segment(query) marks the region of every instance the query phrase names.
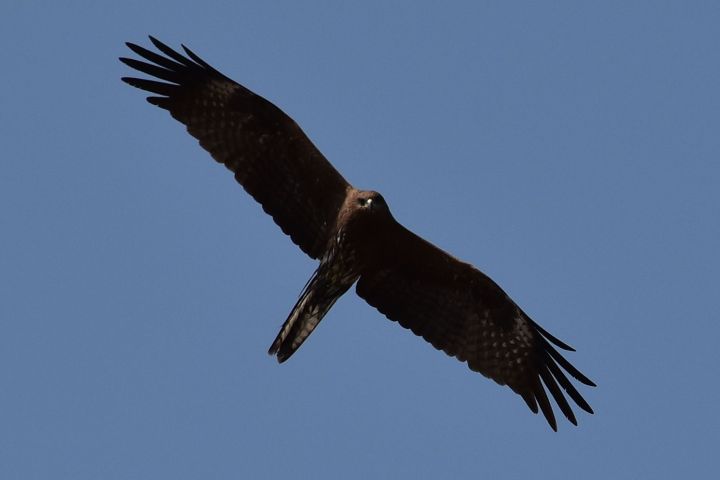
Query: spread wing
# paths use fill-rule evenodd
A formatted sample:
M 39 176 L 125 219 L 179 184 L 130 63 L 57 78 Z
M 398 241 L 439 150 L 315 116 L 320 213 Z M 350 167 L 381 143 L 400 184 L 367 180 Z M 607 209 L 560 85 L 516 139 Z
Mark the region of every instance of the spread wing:
M 509 387 L 523 398 L 531 410 L 536 414 L 539 406 L 551 427 L 556 430 L 556 421 L 546 390 L 550 393 L 568 420 L 576 425 L 575 416 L 563 392 L 585 411 L 593 413 L 592 409 L 572 384 L 563 370 L 580 382 L 590 386 L 595 385 L 567 361 L 553 346 L 566 350 L 574 350 L 551 335 L 530 319 L 505 293 L 494 281 L 470 265 L 458 260 L 396 223 L 383 245 L 388 246 L 362 274 L 356 286 L 357 294 L 390 319 L 425 339 L 438 349 L 468 364 L 469 368 Z
M 154 94 L 146 99 L 152 104 L 169 111 L 174 118 L 186 125 L 188 131 L 213 158 L 234 172 L 236 180 L 254 197 L 281 228 L 309 257 L 318 258 L 323 253 L 330 230 L 350 186 L 317 149 L 294 121 L 273 104 L 220 73 L 184 46 L 186 57 L 150 36 L 152 42 L 162 55 L 131 43 L 126 46 L 146 61 L 124 58 L 120 59 L 123 63 L 154 78 L 153 80 L 124 77 L 122 81 Z

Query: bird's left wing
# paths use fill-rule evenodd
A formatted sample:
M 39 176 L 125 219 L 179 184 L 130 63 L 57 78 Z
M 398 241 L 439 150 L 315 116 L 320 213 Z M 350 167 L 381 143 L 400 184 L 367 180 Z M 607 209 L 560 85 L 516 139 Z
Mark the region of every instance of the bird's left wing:
M 455 258 L 396 223 L 384 239 L 385 248 L 361 275 L 356 287 L 357 294 L 389 318 L 422 337 L 435 347 L 468 364 L 469 368 L 509 387 L 521 396 L 533 412 L 537 413 L 539 406 L 551 427 L 556 430 L 555 417 L 546 392 L 546 388 L 570 422 L 577 424 L 574 414 L 563 392 L 585 411 L 592 413 L 592 409 L 566 376 L 563 369 L 583 384 L 594 386 L 592 382 L 568 362 L 552 345 L 567 350 L 573 349 L 552 336 L 528 317 L 495 282 L 474 267 Z
M 322 255 L 339 210 L 350 186 L 318 150 L 294 121 L 273 104 L 217 71 L 191 51 L 183 46 L 187 56 L 182 55 L 154 38 L 149 37 L 160 54 L 131 43 L 126 46 L 146 61 L 127 58 L 119 59 L 125 64 L 156 79 L 151 80 L 129 77 L 121 78 L 128 84 L 152 93 L 147 99 L 152 104 L 169 111 L 174 118 L 186 125 L 188 132 L 218 161 L 234 172 L 236 180 L 254 197 L 281 228 L 310 257 L 317 258 Z

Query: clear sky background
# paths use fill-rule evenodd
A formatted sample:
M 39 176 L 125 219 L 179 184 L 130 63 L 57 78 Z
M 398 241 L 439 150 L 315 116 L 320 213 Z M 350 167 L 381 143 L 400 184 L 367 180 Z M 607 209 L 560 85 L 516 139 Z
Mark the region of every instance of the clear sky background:
M 271 2 L 39 2 L 4 0 L 0 5 L 0 137 L 0 479 L 391 478 L 708 478 L 717 472 L 720 390 L 718 384 L 720 197 L 720 7 L 717 2 Z M 562 419 L 556 434 L 511 391 L 477 375 L 388 320 L 351 293 L 341 299 L 301 350 L 282 366 L 265 353 L 315 265 L 293 245 L 240 187 L 164 112 L 146 103 L 143 94 L 118 80 L 131 71 L 116 59 L 129 54 L 124 41 L 146 44 L 149 33 L 176 47 L 183 41 L 214 66 L 277 104 L 297 121 L 336 167 L 356 186 L 382 191 L 397 218 L 414 231 L 491 275 L 537 322 L 578 349 L 567 357 L 600 386 L 581 390 L 597 414 L 579 413 L 577 429 Z

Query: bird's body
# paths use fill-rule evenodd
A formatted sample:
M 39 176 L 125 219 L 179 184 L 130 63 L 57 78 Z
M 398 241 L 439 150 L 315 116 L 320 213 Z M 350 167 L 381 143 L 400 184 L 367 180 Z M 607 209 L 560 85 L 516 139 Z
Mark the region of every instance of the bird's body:
M 341 296 L 365 273 L 371 268 L 373 263 L 392 250 L 392 245 L 384 245 L 380 240 L 384 238 L 373 233 L 398 226 L 382 196 L 375 191 L 364 191 L 350 188 L 335 223 L 336 227 L 329 231 L 329 238 L 319 265 L 303 291 L 268 353 L 276 355 L 279 361 L 283 362 L 292 355 L 312 331 L 334 303 Z
M 592 410 L 561 369 L 582 383 L 595 386 L 552 346 L 573 350 L 532 321 L 494 281 L 469 264 L 459 260 L 416 235 L 396 221 L 381 194 L 357 189 L 348 183 L 322 155 L 293 120 L 268 101 L 220 73 L 184 46 L 187 58 L 151 37 L 151 41 L 164 56 L 130 43 L 129 48 L 151 63 L 121 57 L 125 64 L 162 81 L 123 77 L 125 82 L 154 94 L 147 101 L 171 112 L 214 158 L 233 172 L 236 179 L 305 253 L 320 262 L 268 351 L 283 363 L 300 347 L 339 297 L 355 284 L 357 294 L 388 317 L 473 369 L 520 394 L 534 413 L 540 408 L 553 429 L 557 427 L 545 388 L 549 391 L 566 417 L 576 425 L 576 419 L 563 391 L 589 414 Z

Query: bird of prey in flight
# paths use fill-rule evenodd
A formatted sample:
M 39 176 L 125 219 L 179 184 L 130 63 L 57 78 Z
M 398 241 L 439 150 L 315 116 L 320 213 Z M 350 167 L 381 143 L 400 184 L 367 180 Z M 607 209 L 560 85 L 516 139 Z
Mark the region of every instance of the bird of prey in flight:
M 574 350 L 539 326 L 487 275 L 429 243 L 396 221 L 381 193 L 357 189 L 347 182 L 306 136 L 297 123 L 275 105 L 219 72 L 183 45 L 185 56 L 150 36 L 156 52 L 131 43 L 126 45 L 143 60 L 120 58 L 123 63 L 155 79 L 121 78 L 128 84 L 151 93 L 146 101 L 170 112 L 215 160 L 233 172 L 236 180 L 252 196 L 301 250 L 319 263 L 268 351 L 281 363 L 291 357 L 336 302 L 354 283 L 357 294 L 387 317 L 487 377 L 519 394 L 535 414 L 539 408 L 554 431 L 558 428 L 547 390 L 568 420 L 578 425 L 566 395 L 589 414 L 594 412 L 564 372 L 587 386 L 595 385 L 555 349 Z

